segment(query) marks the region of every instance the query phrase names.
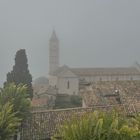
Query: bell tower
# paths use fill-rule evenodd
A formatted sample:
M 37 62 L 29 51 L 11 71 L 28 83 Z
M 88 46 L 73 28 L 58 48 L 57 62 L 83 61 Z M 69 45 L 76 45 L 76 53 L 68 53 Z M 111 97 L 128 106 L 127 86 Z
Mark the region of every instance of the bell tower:
M 59 41 L 56 35 L 55 30 L 53 30 L 51 37 L 49 41 L 49 74 L 52 75 L 54 71 L 58 69 L 59 65 Z

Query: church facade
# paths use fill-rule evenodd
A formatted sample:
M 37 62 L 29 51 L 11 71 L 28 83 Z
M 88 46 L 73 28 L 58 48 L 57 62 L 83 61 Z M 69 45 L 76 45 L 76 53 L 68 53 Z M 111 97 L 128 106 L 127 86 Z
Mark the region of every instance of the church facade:
M 134 66 L 128 67 L 124 67 L 104 68 L 71 68 L 65 65 L 64 66 L 60 66 L 59 53 L 59 40 L 56 35 L 55 31 L 54 30 L 50 39 L 49 46 L 49 85 L 58 89 L 58 94 L 65 94 L 72 95 L 76 95 L 79 93 L 80 87 L 80 81 L 84 81 L 92 83 L 102 81 L 127 81 L 131 80 L 138 81 L 140 80 L 140 66 L 137 62 Z

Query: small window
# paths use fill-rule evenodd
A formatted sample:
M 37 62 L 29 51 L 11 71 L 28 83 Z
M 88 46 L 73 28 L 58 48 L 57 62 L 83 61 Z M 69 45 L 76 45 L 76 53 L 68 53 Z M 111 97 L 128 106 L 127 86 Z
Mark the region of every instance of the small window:
M 70 84 L 68 80 L 67 82 L 67 89 L 71 88 L 70 87 Z

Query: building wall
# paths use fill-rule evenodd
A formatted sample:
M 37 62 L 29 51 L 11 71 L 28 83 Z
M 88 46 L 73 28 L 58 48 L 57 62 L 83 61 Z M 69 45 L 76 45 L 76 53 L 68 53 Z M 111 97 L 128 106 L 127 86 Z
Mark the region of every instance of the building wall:
M 64 77 L 66 78 L 62 77 L 60 78 L 58 78 L 58 85 L 57 83 L 58 88 L 58 92 L 61 94 L 66 94 L 73 95 L 73 94 L 77 95 L 79 91 L 79 82 L 78 78 L 74 77 Z
M 81 76 L 80 79 L 84 79 L 88 82 L 104 81 L 114 81 L 118 80 L 121 81 L 136 80 L 140 80 L 140 75 L 134 75 L 136 74 L 129 75 L 123 74 L 125 75 L 104 75 L 90 76 Z
M 55 76 L 51 75 L 49 77 L 49 85 L 55 87 L 57 87 L 57 79 L 59 79 Z
M 79 78 L 75 76 L 70 72 L 68 70 L 67 72 L 62 74 L 60 77 L 54 76 L 50 76 L 49 79 L 49 85 L 54 87 L 58 88 L 58 93 L 60 94 L 64 94 L 73 95 L 73 94 L 77 95 L 79 92 Z M 140 75 L 125 75 L 111 76 L 107 76 L 103 75 L 105 76 L 95 76 L 89 77 L 87 76 L 83 77 L 85 76 L 80 77 L 81 79 L 85 79 L 88 82 L 106 81 L 121 81 L 136 80 L 140 80 Z

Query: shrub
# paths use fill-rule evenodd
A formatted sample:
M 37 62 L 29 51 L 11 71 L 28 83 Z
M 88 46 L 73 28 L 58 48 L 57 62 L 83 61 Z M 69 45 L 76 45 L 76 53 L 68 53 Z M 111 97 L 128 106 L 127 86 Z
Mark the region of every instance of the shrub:
M 6 103 L 6 104 L 2 106 L 0 103 L 0 140 L 6 140 L 11 137 L 14 136 L 15 132 L 16 133 L 20 120 L 20 119 L 16 117 L 16 113 L 13 112 L 13 107 L 10 103 Z
M 64 124 L 58 127 L 57 132 L 53 137 L 52 140 L 57 140 L 56 137 L 58 137 L 62 139 L 63 140 L 136 140 L 140 139 L 140 135 L 139 123 L 138 119 L 134 118 L 129 118 L 121 116 L 115 111 L 109 112 L 103 112 L 95 111 L 92 113 L 86 114 L 84 115 L 80 118 L 76 116 L 74 116 L 70 119 L 65 121 Z
M 17 115 L 16 116 L 22 119 L 25 119 L 30 113 L 30 101 L 31 100 L 27 99 L 28 94 L 27 96 L 27 90 L 26 86 L 25 86 L 21 84 L 17 85 L 13 84 L 8 84 L 10 85 L 6 85 L 3 89 L 0 90 L 0 101 L 2 105 L 7 104 L 5 103 L 10 102 L 13 106 L 13 111 L 18 113 L 15 114 Z

